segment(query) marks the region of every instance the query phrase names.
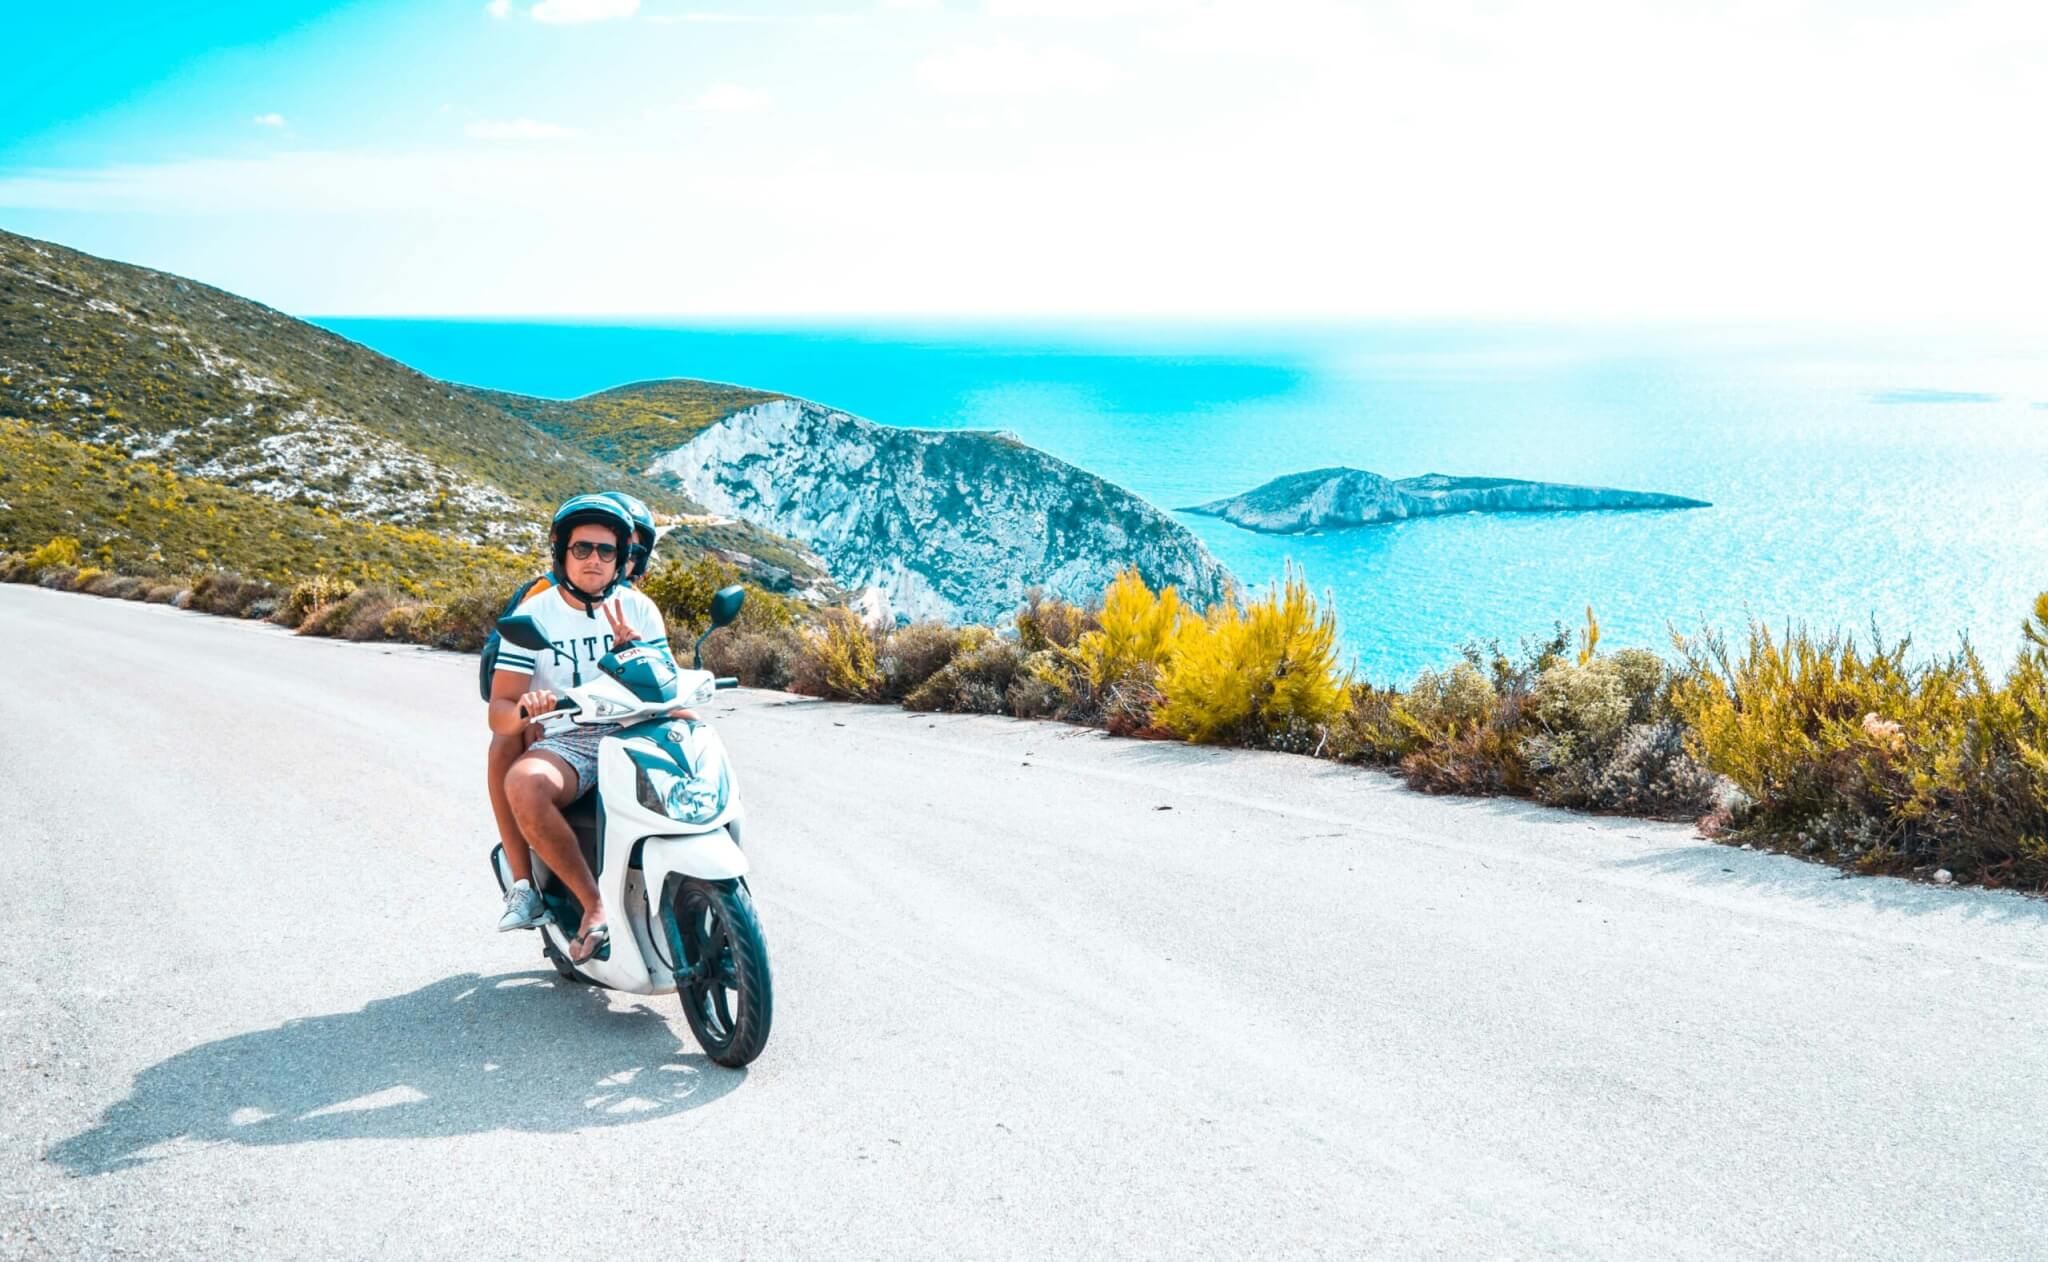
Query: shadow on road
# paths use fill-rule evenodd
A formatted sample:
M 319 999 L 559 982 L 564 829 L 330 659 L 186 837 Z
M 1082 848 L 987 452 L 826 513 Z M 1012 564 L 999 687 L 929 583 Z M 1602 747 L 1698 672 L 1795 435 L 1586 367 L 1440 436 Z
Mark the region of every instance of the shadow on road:
M 679 1045 L 676 1029 L 646 1006 L 615 1011 L 599 989 L 560 981 L 553 974 L 516 973 L 490 977 L 462 974 L 349 1012 L 289 1020 L 280 1026 L 211 1042 L 178 1054 L 138 1074 L 129 1095 L 107 1110 L 97 1126 L 54 1146 L 45 1157 L 75 1175 L 97 1175 L 148 1162 L 147 1149 L 176 1138 L 261 1145 L 358 1138 L 425 1138 L 493 1131 L 562 1132 L 650 1120 L 707 1104 L 738 1086 L 746 1072 L 723 1069 Z

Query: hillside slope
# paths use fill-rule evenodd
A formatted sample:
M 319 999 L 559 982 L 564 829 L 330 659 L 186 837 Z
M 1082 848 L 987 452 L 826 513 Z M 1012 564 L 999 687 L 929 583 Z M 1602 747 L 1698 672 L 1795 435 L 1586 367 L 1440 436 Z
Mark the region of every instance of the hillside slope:
M 544 513 L 564 497 L 594 487 L 621 487 L 668 513 L 692 513 L 699 507 L 667 485 L 640 478 L 568 438 L 569 421 L 543 428 L 480 392 L 435 380 L 349 340 L 211 286 L 0 231 L 0 417 L 16 417 L 70 439 L 152 463 L 179 476 L 352 520 L 434 532 L 447 538 L 527 550 L 538 547 Z M 683 552 L 713 548 L 752 569 L 813 584 L 821 568 L 803 549 L 739 523 L 684 522 L 669 546 Z M 593 429 L 607 415 L 600 405 L 583 419 L 572 404 L 546 404 Z
M 281 585 L 318 573 L 395 587 L 429 597 L 469 583 L 504 584 L 534 563 L 501 547 L 475 543 L 421 529 L 343 517 L 321 507 L 281 502 L 253 492 L 179 474 L 152 461 L 128 458 L 108 447 L 82 442 L 26 422 L 0 418 L 0 551 L 27 552 L 58 536 L 83 540 L 82 562 L 124 574 L 189 574 L 217 569 Z

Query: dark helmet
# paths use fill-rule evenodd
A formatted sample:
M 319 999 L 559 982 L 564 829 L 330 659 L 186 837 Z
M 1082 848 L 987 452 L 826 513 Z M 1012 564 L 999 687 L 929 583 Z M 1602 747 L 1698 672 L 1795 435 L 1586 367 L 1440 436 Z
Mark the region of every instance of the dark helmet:
M 594 606 L 608 597 L 625 580 L 631 561 L 634 527 L 632 519 L 616 500 L 607 494 L 586 493 L 571 497 L 558 508 L 551 522 L 550 543 L 555 576 L 567 593 L 593 607 L 585 610 L 590 617 L 595 618 Z M 577 588 L 569 578 L 566 563 L 569 540 L 574 528 L 586 524 L 598 524 L 610 528 L 616 536 L 619 558 L 611 579 L 601 592 L 591 593 Z
M 632 523 L 634 542 L 630 552 L 630 560 L 625 577 L 627 583 L 636 583 L 645 576 L 650 565 L 652 552 L 658 540 L 656 526 L 651 512 L 645 502 L 627 493 L 613 491 L 606 494 L 624 508 Z

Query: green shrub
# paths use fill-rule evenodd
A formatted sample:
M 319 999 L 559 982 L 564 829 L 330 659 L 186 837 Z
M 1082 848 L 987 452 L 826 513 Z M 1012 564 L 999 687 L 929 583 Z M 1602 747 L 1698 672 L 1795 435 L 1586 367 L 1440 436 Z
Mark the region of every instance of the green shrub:
M 739 571 L 737 567 L 707 553 L 691 560 L 675 559 L 656 566 L 638 585 L 659 609 L 672 636 L 692 638 L 709 625 L 712 598 L 719 589 L 739 581 Z
M 1420 740 L 1413 725 L 1403 721 L 1399 711 L 1403 699 L 1401 693 L 1392 689 L 1382 689 L 1366 683 L 1353 683 L 1348 691 L 1342 710 L 1331 725 L 1326 753 L 1339 761 L 1384 765 L 1394 764 L 1417 748 Z
M 1025 603 L 1015 616 L 1015 625 L 1020 645 L 1029 656 L 1049 649 L 1069 649 L 1075 647 L 1083 635 L 1101 628 L 1098 619 L 1087 610 L 1044 593 L 1041 589 L 1034 588 L 1027 592 Z
M 727 628 L 712 636 L 704 645 L 704 665 L 716 674 L 735 677 L 746 687 L 774 689 L 791 688 L 796 661 L 804 649 L 803 635 L 793 626 L 767 629 Z
M 1520 793 L 1526 780 L 1513 737 L 1490 725 L 1457 730 L 1443 739 L 1427 742 L 1400 760 L 1399 768 L 1408 785 L 1424 792 L 1480 796 Z
M 982 627 L 955 627 L 933 622 L 922 622 L 896 628 L 885 635 L 878 657 L 878 666 L 882 679 L 878 699 L 901 702 L 961 654 L 981 644 L 991 633 Z
M 1689 746 L 1702 763 L 1732 780 L 1752 801 L 1739 830 L 1744 837 L 1848 863 L 1866 871 L 1897 871 L 1939 863 L 1960 878 L 2036 890 L 2048 888 L 2048 592 L 2023 623 L 2023 648 L 2002 681 L 1994 678 L 1971 648 L 1938 660 L 1914 660 L 1905 640 L 1861 649 L 1852 637 L 1752 627 L 1744 649 L 1735 654 L 1716 636 L 1682 644 L 1690 668 L 1673 688 L 1672 704 L 1689 729 Z
M 810 695 L 839 700 L 864 701 L 873 699 L 884 682 L 879 667 L 875 633 L 848 609 L 825 609 L 817 623 L 803 634 L 802 646 L 791 666 L 791 690 Z
M 1580 757 L 1545 775 L 1532 770 L 1535 797 L 1547 804 L 1651 818 L 1693 822 L 1739 803 L 1731 784 L 1700 765 L 1685 749 L 1685 729 L 1675 719 L 1626 726 L 1610 749 L 1595 757 Z
M 283 597 L 272 619 L 285 627 L 298 628 L 311 616 L 322 608 L 348 596 L 356 590 L 356 583 L 326 575 L 318 575 L 297 584 Z
M 432 605 L 432 624 L 423 642 L 443 648 L 466 652 L 478 652 L 495 628 L 496 619 L 518 584 L 510 581 L 473 582 L 455 590 Z M 423 611 L 418 622 L 424 630 L 428 627 L 427 615 Z
M 1049 646 L 1029 653 L 1018 665 L 1008 696 L 1010 711 L 1020 718 L 1050 718 L 1084 723 L 1095 717 L 1086 669 L 1071 650 Z
M 248 617 L 252 606 L 261 601 L 277 599 L 277 591 L 271 585 L 235 575 L 215 572 L 202 575 L 193 583 L 191 607 L 204 612 L 233 617 Z
M 1423 670 L 1394 711 L 1424 744 L 1443 742 L 1492 722 L 1500 697 L 1493 680 L 1472 661 L 1461 661 L 1444 671 Z
M 1592 745 L 1606 745 L 1616 738 L 1629 720 L 1634 700 L 1629 694 L 1620 670 L 1612 669 L 1610 659 L 1596 659 L 1588 663 L 1560 662 L 1539 676 L 1524 713 L 1548 731 L 1569 738 L 1579 738 Z
M 1026 655 L 1015 640 L 984 634 L 977 643 L 960 653 L 908 695 L 902 704 L 910 710 L 989 714 L 1010 713 L 1009 694 Z
M 441 618 L 440 610 L 434 605 L 395 604 L 384 612 L 374 635 L 359 638 L 376 639 L 398 643 L 431 644 L 437 639 Z
M 398 606 L 391 593 L 382 589 L 364 589 L 343 601 L 348 607 L 348 613 L 335 634 L 344 639 L 361 642 L 385 639 L 384 628 L 389 616 Z M 399 626 L 407 621 L 400 619 Z
M 396 603 L 388 589 L 371 587 L 352 590 L 312 609 L 298 625 L 297 633 L 303 635 L 352 639 L 373 638 L 380 630 L 383 616 Z

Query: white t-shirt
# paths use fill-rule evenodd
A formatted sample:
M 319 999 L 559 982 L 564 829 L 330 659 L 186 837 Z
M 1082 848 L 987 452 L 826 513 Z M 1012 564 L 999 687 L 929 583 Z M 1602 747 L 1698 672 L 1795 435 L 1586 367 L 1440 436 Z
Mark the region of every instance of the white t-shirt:
M 512 612 L 532 618 L 553 646 L 551 650 L 532 651 L 506 641 L 501 644 L 496 661 L 496 673 L 530 674 L 529 690 L 548 690 L 560 696 L 567 687 L 588 683 L 599 675 L 595 665 L 612 649 L 614 637 L 604 608 L 616 602 L 627 624 L 640 636 L 640 643 L 667 651 L 664 621 L 652 600 L 635 588 L 621 587 L 589 616 L 557 587 L 549 586 L 528 596 Z M 567 725 L 567 716 L 559 716 L 546 724 L 551 731 Z

